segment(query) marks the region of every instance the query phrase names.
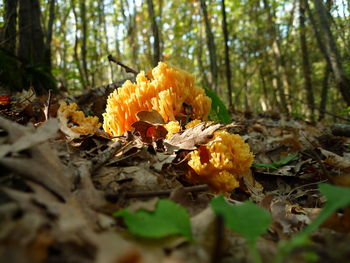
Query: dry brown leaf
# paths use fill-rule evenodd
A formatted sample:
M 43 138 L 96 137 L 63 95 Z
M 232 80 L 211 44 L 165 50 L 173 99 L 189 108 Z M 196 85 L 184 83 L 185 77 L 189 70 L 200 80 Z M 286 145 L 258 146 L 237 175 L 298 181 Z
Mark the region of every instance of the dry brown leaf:
M 26 130 L 24 134 L 16 139 L 12 144 L 5 144 L 0 146 L 0 158 L 4 157 L 9 153 L 15 153 L 29 148 L 33 146 L 44 142 L 48 140 L 57 136 L 58 128 L 58 123 L 57 119 L 50 119 L 42 125 L 36 129 L 29 126 L 24 128 L 23 131 Z M 3 127 L 3 123 L 9 121 L 0 117 L 0 127 Z M 12 132 L 11 128 L 8 132 Z
M 144 121 L 138 121 L 130 125 L 134 128 L 133 133 L 133 134 L 137 136 L 140 136 L 142 142 L 147 143 L 145 144 L 150 144 L 160 139 L 165 139 L 166 135 L 168 132 L 164 126 L 160 125 L 154 125 L 148 122 Z
M 195 150 L 197 145 L 203 144 L 207 143 L 208 139 L 212 136 L 214 132 L 222 127 L 222 125 L 220 124 L 216 124 L 208 126 L 207 127 L 205 122 L 202 122 L 194 127 L 187 129 L 182 133 L 176 133 L 169 139 L 165 140 L 165 144 L 167 148 L 168 148 L 167 144 L 171 146 L 176 147 L 179 149 L 188 150 Z
M 326 157 L 326 161 L 325 159 L 324 162 L 336 168 L 347 171 L 350 171 L 350 158 L 340 156 L 334 153 L 321 148 L 318 149 L 322 152 L 321 153 Z
M 163 118 L 158 111 L 153 110 L 151 111 L 141 111 L 137 113 L 137 116 L 138 120 L 147 122 L 154 125 L 165 124 Z

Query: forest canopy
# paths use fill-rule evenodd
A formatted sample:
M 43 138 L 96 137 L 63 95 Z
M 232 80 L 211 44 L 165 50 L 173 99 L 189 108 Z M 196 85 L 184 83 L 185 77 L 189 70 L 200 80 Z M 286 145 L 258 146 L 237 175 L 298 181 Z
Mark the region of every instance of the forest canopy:
M 320 119 L 333 114 L 347 116 L 347 108 L 350 104 L 350 68 L 349 1 L 295 0 L 249 0 L 245 1 L 205 0 L 178 1 L 150 0 L 73 0 L 69 1 L 55 0 L 3 0 L 0 9 L 0 45 L 0 79 L 1 95 L 12 93 L 33 87 L 37 94 L 43 94 L 50 89 L 63 90 L 73 94 L 128 78 L 134 77 L 106 58 L 110 54 L 119 62 L 137 71 L 148 71 L 162 61 L 183 69 L 195 75 L 197 84 L 215 91 L 231 110 L 254 111 L 274 111 L 311 120 Z

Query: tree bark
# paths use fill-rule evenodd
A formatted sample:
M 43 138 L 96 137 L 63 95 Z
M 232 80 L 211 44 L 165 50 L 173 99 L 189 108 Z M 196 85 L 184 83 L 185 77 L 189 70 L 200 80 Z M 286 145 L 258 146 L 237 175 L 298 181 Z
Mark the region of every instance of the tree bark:
M 88 33 L 86 17 L 86 7 L 85 0 L 80 0 L 80 14 L 82 30 L 82 40 L 81 51 L 82 67 L 85 80 L 87 86 L 90 86 L 89 75 L 87 63 L 87 35 Z
M 15 54 L 16 48 L 16 37 L 17 15 L 17 7 L 18 1 L 16 0 L 6 0 L 4 1 L 5 9 L 4 18 L 3 47 L 7 50 L 13 54 Z
M 148 10 L 149 16 L 150 18 L 153 35 L 153 66 L 157 66 L 158 62 L 161 60 L 160 43 L 159 35 L 159 31 L 155 15 L 154 9 L 153 0 L 147 0 Z
M 51 46 L 53 30 L 53 26 L 55 17 L 55 0 L 49 0 L 49 17 L 47 29 L 47 33 L 45 55 L 46 64 L 47 64 L 50 69 L 51 67 Z
M 217 66 L 216 49 L 213 32 L 212 31 L 211 26 L 208 15 L 206 3 L 206 0 L 200 0 L 200 4 L 205 24 L 205 28 L 207 41 L 207 46 L 209 51 L 210 67 L 212 78 L 212 82 L 211 80 L 213 90 L 217 91 L 218 70 Z
M 25 67 L 29 65 L 35 68 L 42 67 L 42 71 L 44 71 L 51 75 L 50 71 L 47 68 L 45 57 L 45 49 L 44 36 L 40 21 L 41 15 L 40 5 L 39 0 L 19 0 L 19 16 L 18 20 L 19 42 L 17 54 L 22 61 L 22 63 Z M 31 79 L 30 81 L 26 80 L 23 88 L 26 89 L 32 86 L 38 95 L 44 94 L 49 87 L 44 84 L 41 79 Z
M 290 90 L 290 82 L 288 76 L 287 70 L 286 69 L 284 56 L 282 54 L 280 41 L 279 41 L 273 14 L 272 14 L 270 6 L 267 0 L 263 0 L 264 7 L 267 13 L 269 30 L 272 42 L 272 51 L 274 55 L 275 61 L 275 74 L 278 79 L 280 74 L 283 85 L 283 89 L 278 82 L 278 90 L 280 97 L 282 106 L 285 114 L 289 116 L 289 108 L 287 102 L 286 95 Z
M 327 64 L 325 67 L 324 76 L 322 84 L 321 100 L 319 110 L 319 116 L 318 120 L 323 120 L 325 115 L 327 102 L 329 83 L 330 76 L 331 68 L 330 70 L 330 65 Z
M 86 83 L 85 78 L 82 67 L 81 68 L 80 60 L 78 52 L 79 39 L 78 36 L 78 29 L 79 21 L 78 16 L 75 5 L 75 1 L 73 0 L 71 0 L 72 11 L 73 11 L 75 22 L 76 27 L 75 29 L 75 33 L 74 52 L 74 57 L 77 68 L 79 72 L 81 82 L 83 87 L 86 87 Z
M 38 0 L 20 0 L 19 11 L 19 43 L 18 56 L 23 59 L 32 64 L 44 64 L 44 53 L 45 49 L 43 32 L 41 26 L 40 20 L 41 14 L 39 2 Z
M 120 4 L 121 12 L 124 22 L 124 25 L 126 25 L 127 36 L 126 37 L 128 41 L 129 48 L 129 56 L 133 58 L 132 59 L 131 64 L 134 69 L 138 69 L 138 49 L 139 49 L 136 35 L 137 33 L 137 25 L 136 21 L 137 11 L 137 6 L 135 0 L 133 0 L 133 13 L 129 12 L 129 14 L 127 17 L 125 13 L 125 9 L 124 5 L 128 3 L 128 2 L 124 0 L 120 0 Z M 129 8 L 129 6 L 126 7 Z M 153 65 L 153 60 L 152 63 Z
M 233 89 L 232 86 L 231 76 L 230 57 L 228 45 L 228 34 L 226 16 L 225 4 L 225 0 L 221 0 L 222 21 L 222 26 L 224 38 L 225 54 L 226 77 L 227 81 L 228 100 L 229 106 L 230 109 L 234 110 L 234 106 L 232 102 Z
M 305 16 L 305 11 L 304 0 L 300 0 L 299 3 L 299 15 L 300 37 L 300 42 L 301 52 L 303 71 L 304 83 L 304 87 L 306 92 L 307 98 L 307 102 L 310 114 L 311 121 L 314 121 L 314 111 L 315 107 L 313 89 L 312 90 L 311 71 L 311 67 L 309 61 L 308 53 L 308 49 L 306 39 Z
M 322 1 L 323 0 L 314 0 L 315 9 L 319 22 L 320 29 L 322 33 L 325 47 L 326 56 L 328 57 L 333 71 L 336 84 L 344 100 L 349 107 L 350 105 L 350 79 L 346 74 L 343 68 L 342 62 L 337 47 L 336 42 L 331 31 L 327 11 Z

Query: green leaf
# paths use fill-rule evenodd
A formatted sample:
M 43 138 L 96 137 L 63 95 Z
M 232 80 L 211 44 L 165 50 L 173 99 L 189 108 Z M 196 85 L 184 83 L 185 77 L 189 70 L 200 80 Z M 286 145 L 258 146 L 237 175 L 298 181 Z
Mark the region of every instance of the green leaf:
M 294 237 L 287 243 L 282 246 L 279 251 L 275 258 L 274 262 L 281 262 L 286 255 L 295 248 L 302 246 L 309 242 L 309 235 L 315 230 L 326 220 L 335 212 L 339 209 L 350 205 L 350 188 L 346 188 L 327 184 L 320 184 L 319 187 L 320 192 L 326 197 L 327 201 L 325 206 L 320 213 L 316 218 L 310 225 L 306 227 L 304 231 Z
M 254 162 L 253 167 L 262 167 L 270 169 L 278 169 L 278 167 L 276 167 L 276 166 L 272 164 L 259 163 L 255 163 Z
M 254 162 L 253 167 L 263 167 L 271 169 L 278 169 L 278 168 L 287 164 L 293 160 L 297 157 L 298 157 L 298 154 L 289 154 L 288 156 L 284 157 L 283 157 L 278 161 L 274 162 L 270 164 L 260 163 L 255 163 Z
M 227 109 L 224 103 L 219 97 L 216 93 L 208 88 L 204 87 L 206 95 L 211 98 L 212 102 L 211 107 L 210 117 L 213 121 L 217 121 L 221 122 L 225 124 L 228 124 L 232 122 L 230 114 Z
M 130 232 L 138 236 L 149 238 L 161 238 L 173 235 L 179 234 L 184 236 L 191 240 L 192 240 L 192 235 L 190 221 L 188 214 L 184 208 L 170 201 L 166 200 L 159 200 L 156 207 L 155 211 L 151 212 L 143 210 L 139 210 L 134 213 L 130 212 L 128 209 L 124 209 L 120 210 L 113 214 L 113 216 L 118 217 L 120 216 L 123 217 L 124 221 Z
M 295 159 L 298 155 L 299 154 L 288 154 L 288 156 L 284 157 L 281 158 L 280 161 L 275 162 L 273 163 L 276 167 L 280 167 L 287 164 L 291 161 Z
M 271 217 L 268 212 L 249 201 L 243 203 L 238 205 L 232 205 L 227 202 L 222 195 L 215 198 L 211 201 L 211 206 L 215 213 L 222 216 L 224 220 L 225 225 L 232 230 L 240 234 L 247 239 L 248 243 L 252 243 L 255 242 L 256 238 L 266 232 L 269 226 L 271 221 Z

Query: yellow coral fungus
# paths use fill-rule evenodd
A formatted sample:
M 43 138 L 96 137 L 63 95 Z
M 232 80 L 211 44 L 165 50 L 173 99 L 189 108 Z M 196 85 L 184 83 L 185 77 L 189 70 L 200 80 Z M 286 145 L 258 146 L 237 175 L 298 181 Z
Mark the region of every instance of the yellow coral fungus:
M 68 105 L 64 102 L 61 102 L 58 111 L 58 117 L 61 122 L 61 130 L 72 137 L 79 137 L 76 134 L 84 135 L 93 134 L 101 127 L 101 123 L 99 123 L 98 117 L 94 116 L 95 117 L 90 116 L 86 117 L 82 111 L 77 111 L 78 107 L 76 103 L 72 103 Z
M 191 168 L 185 179 L 191 183 L 203 183 L 207 184 L 216 192 L 228 192 L 238 187 L 240 178 L 249 172 L 250 167 L 253 161 L 253 155 L 250 151 L 249 145 L 244 142 L 240 135 L 232 134 L 225 131 L 216 131 L 212 139 L 204 146 L 199 147 L 199 149 L 190 153 L 190 159 L 188 163 Z
M 179 122 L 177 121 L 170 121 L 170 122 L 164 125 L 164 126 L 168 132 L 167 136 L 165 137 L 168 139 L 172 137 L 174 133 L 180 132 L 181 131 L 181 127 Z M 202 122 L 201 120 L 195 119 L 197 120 L 193 120 L 186 124 L 185 128 L 188 129 L 194 127 Z
M 185 128 L 188 129 L 196 126 L 202 122 L 202 121 L 197 119 L 195 120 L 194 120 L 186 124 Z
M 131 124 L 137 121 L 136 113 L 143 110 L 155 110 L 159 112 L 163 118 L 165 122 L 174 121 L 176 117 L 185 115 L 184 103 L 188 104 L 192 106 L 191 119 L 207 119 L 210 109 L 211 103 L 211 99 L 205 95 L 204 89 L 194 86 L 194 78 L 188 73 L 178 68 L 169 66 L 165 63 L 160 62 L 152 71 L 148 79 L 143 71 L 136 77 L 136 84 L 130 81 L 126 81 L 123 86 L 112 93 L 108 96 L 106 111 L 103 115 L 104 119 L 103 127 L 106 132 L 114 136 L 121 135 L 126 131 L 131 129 Z
M 175 133 L 179 132 L 181 129 L 181 127 L 178 121 L 172 121 L 168 123 L 164 125 L 164 126 L 168 132 L 167 136 L 165 137 L 168 139 Z

